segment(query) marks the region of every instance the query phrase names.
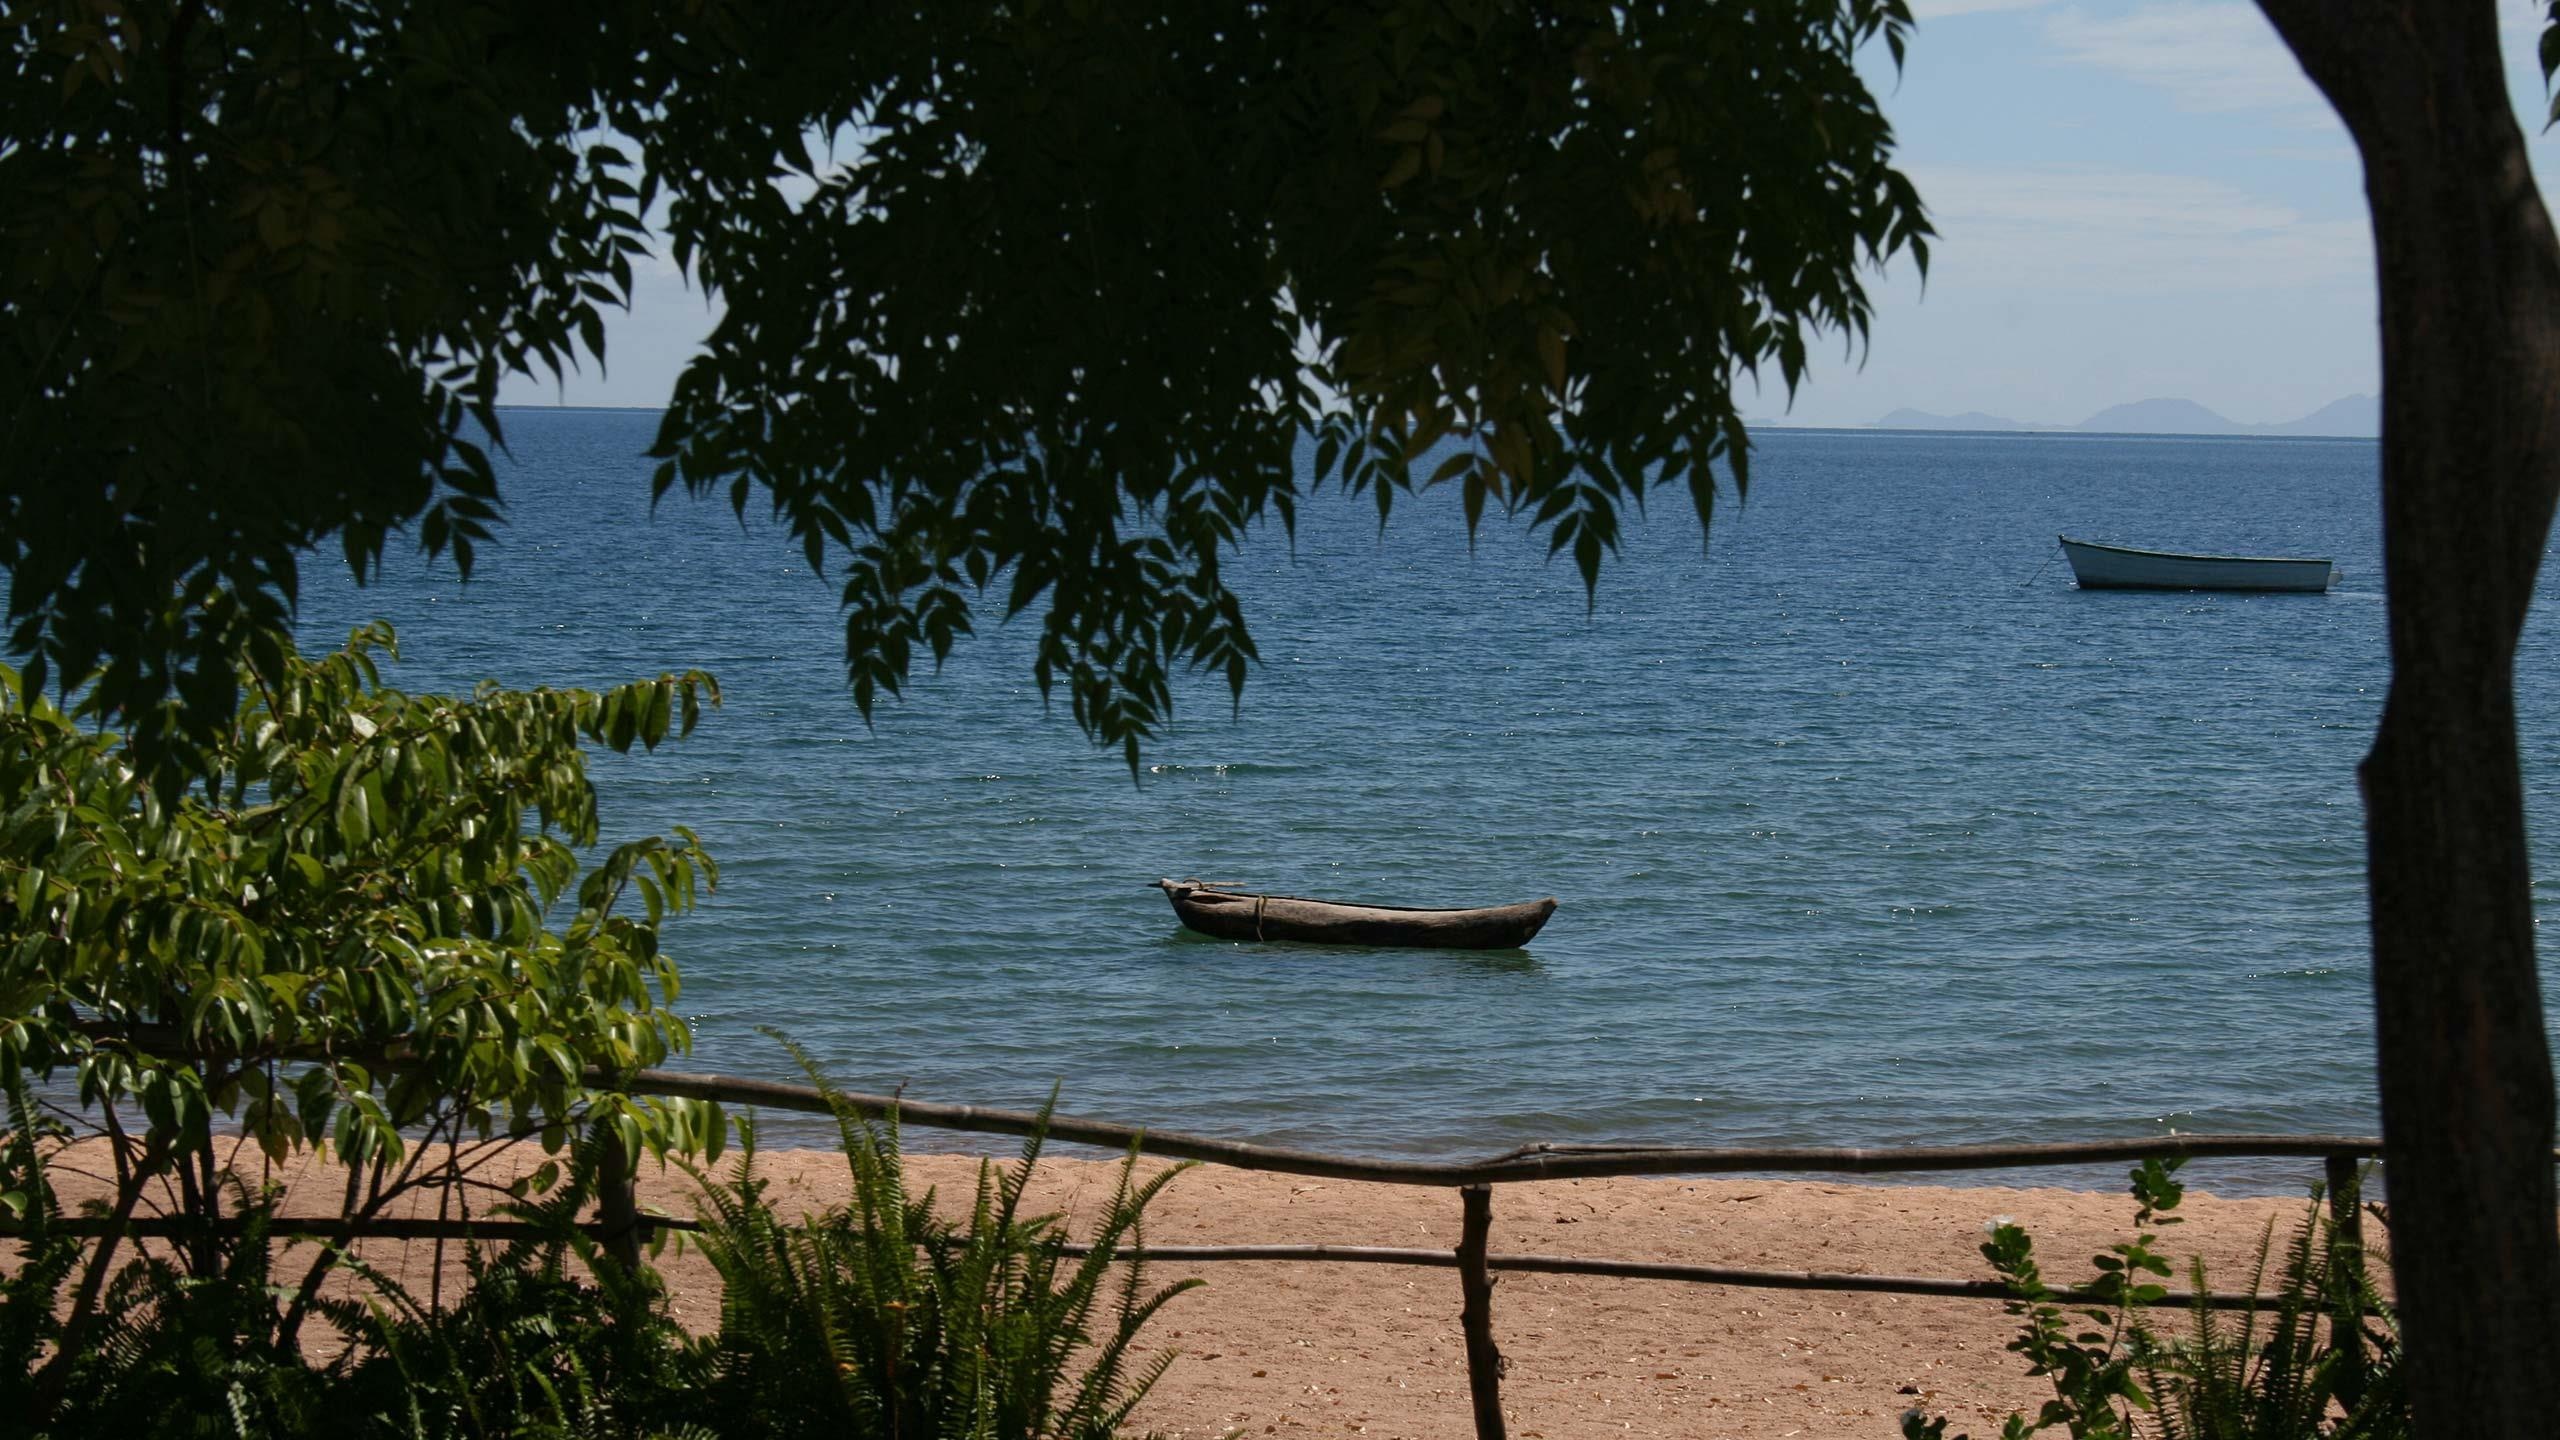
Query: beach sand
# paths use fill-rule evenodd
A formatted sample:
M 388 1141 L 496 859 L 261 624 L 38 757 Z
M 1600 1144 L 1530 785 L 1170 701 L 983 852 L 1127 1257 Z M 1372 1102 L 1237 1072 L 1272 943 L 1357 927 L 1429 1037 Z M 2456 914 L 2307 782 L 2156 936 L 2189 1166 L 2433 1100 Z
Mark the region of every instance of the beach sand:
M 2003 1348 L 2015 1330 L 1998 1302 L 1735 1288 L 1671 1282 L 1512 1274 L 1498 1277 L 1493 1299 L 1495 1337 L 1510 1366 L 1502 1392 L 1511 1436 L 1534 1440 L 1631 1435 L 1764 1437 L 1895 1436 L 1903 1410 L 1918 1404 L 1981 1436 L 2051 1393 Z M 1173 1300 L 1145 1335 L 1180 1355 L 1139 1414 L 1143 1424 L 1172 1437 L 1345 1435 L 1453 1440 L 1472 1435 L 1455 1270 L 1344 1263 L 1221 1262 L 1151 1270 L 1156 1283 L 1198 1273 L 1208 1285 Z M 1743 1180 L 1616 1179 L 1500 1186 L 1495 1194 L 1492 1250 L 1781 1269 L 1981 1278 L 1984 1221 L 2011 1215 L 2034 1234 L 2050 1280 L 2085 1279 L 2088 1257 L 2129 1234 L 2132 1202 L 2121 1193 Z M 1454 1248 L 1460 1205 L 1456 1192 L 1306 1179 L 1201 1166 L 1177 1177 L 1152 1210 L 1146 1237 L 1158 1245 L 1331 1243 Z M 2264 1226 L 2291 1226 L 2304 1212 L 2303 1199 L 2222 1199 L 2191 1193 L 2164 1249 L 2207 1258 L 2220 1289 L 2240 1289 Z M 843 1158 L 825 1151 L 765 1151 L 757 1161 L 786 1215 L 842 1203 L 850 1189 Z M 1116 1161 L 1046 1157 L 1029 1198 L 1035 1211 L 1089 1217 L 1110 1199 Z M 679 1318 L 700 1329 L 716 1322 L 718 1282 L 700 1254 L 673 1248 L 661 1258 Z M 911 1180 L 965 1207 L 978 1161 L 964 1156 L 910 1155 Z M 438 1260 L 433 1245 L 369 1243 L 367 1258 L 423 1295 Z M 315 1160 L 285 1175 L 290 1210 L 331 1211 L 344 1180 Z M 671 1215 L 693 1214 L 689 1178 L 651 1163 L 643 1168 L 643 1205 Z M 55 1182 L 68 1202 L 98 1192 L 82 1174 L 104 1158 L 91 1144 L 62 1157 Z M 503 1156 L 489 1174 L 541 1157 Z M 458 1247 L 446 1247 L 446 1275 L 459 1273 Z

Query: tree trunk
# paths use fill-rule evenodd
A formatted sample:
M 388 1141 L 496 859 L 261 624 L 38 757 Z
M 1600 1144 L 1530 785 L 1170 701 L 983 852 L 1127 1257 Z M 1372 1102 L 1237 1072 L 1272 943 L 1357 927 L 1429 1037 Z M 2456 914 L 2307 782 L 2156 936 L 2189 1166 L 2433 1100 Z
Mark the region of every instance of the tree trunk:
M 2378 258 L 2383 390 L 2382 490 L 2392 683 L 2375 743 L 2359 772 L 2366 806 L 2378 1056 L 2394 1271 L 2419 1434 L 2436 1437 L 2546 1435 L 2560 1379 L 2560 1230 L 2555 1227 L 2553 1082 L 2538 984 L 2512 681 L 2514 656 L 2560 489 L 2560 254 L 2507 96 L 2491 0 L 2260 0 L 2263 8 L 2347 124 L 2363 157 Z
M 598 1219 L 603 1228 L 602 1241 L 605 1251 L 628 1272 L 638 1270 L 644 1240 L 636 1193 L 637 1153 L 625 1151 L 621 1136 L 611 1127 L 600 1122 L 596 1128 L 601 1147 L 597 1184 Z

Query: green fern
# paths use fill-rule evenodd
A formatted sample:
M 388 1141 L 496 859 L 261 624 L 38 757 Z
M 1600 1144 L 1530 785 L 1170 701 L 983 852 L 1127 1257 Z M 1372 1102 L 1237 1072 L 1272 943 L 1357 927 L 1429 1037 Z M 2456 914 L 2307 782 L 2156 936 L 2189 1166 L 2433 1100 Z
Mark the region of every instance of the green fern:
M 2359 1248 L 2338 1236 L 2316 1195 L 2289 1235 L 2276 1271 L 2272 1311 L 2245 1311 L 2235 1324 L 2208 1307 L 2205 1269 L 2200 1259 L 2191 1265 L 2197 1300 L 2189 1336 L 2165 1346 L 2146 1371 L 2148 1386 L 2159 1401 L 2158 1423 L 2162 1440 L 2398 1440 L 2409 1432 L 2406 1405 L 2400 1386 L 2396 1321 L 2375 1290 Z M 2272 1219 L 2261 1237 L 2250 1282 L 2251 1292 L 2265 1293 L 2275 1231 Z M 2334 1343 L 2341 1324 L 2359 1339 L 2353 1350 Z M 2322 1339 L 2323 1320 L 2329 1321 L 2331 1339 Z
M 702 1175 L 705 1225 L 696 1241 L 725 1281 L 721 1328 L 708 1345 L 712 1376 L 701 1417 L 731 1436 L 880 1435 L 925 1440 L 1105 1440 L 1118 1433 L 1173 1357 L 1135 1361 L 1136 1338 L 1161 1307 L 1197 1280 L 1150 1291 L 1144 1265 L 1123 1258 L 1140 1243 L 1143 1214 L 1175 1171 L 1139 1182 L 1132 1151 L 1085 1257 L 1074 1260 L 1057 1216 L 1023 1216 L 1023 1199 L 1043 1145 L 1035 1132 L 1012 1167 L 981 1164 L 966 1226 L 938 1216 L 932 1191 L 917 1197 L 905 1185 L 895 1116 L 874 1124 L 842 1099 L 802 1051 L 792 1051 L 834 1105 L 854 1191 L 849 1204 L 790 1225 L 767 1204 L 751 1125 L 726 1182 Z

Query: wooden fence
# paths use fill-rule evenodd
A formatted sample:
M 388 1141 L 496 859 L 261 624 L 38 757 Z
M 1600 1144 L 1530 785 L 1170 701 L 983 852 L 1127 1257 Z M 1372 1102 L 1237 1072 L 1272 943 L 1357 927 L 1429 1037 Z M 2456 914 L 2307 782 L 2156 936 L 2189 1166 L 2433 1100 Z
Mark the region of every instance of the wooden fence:
M 1485 1440 L 1506 1436 L 1498 1388 L 1504 1365 L 1491 1328 L 1492 1274 L 1503 1271 L 1687 1282 L 1734 1287 L 2008 1300 L 2011 1292 L 1998 1280 L 1772 1270 L 1489 1251 L 1493 1187 L 1508 1183 L 1600 1177 L 1724 1174 L 1877 1174 L 2055 1167 L 2161 1158 L 2302 1158 L 2323 1160 L 2332 1221 L 2343 1243 L 2361 1244 L 2358 1166 L 2382 1150 L 2371 1136 L 2277 1134 L 2171 1135 L 2105 1141 L 1872 1148 L 1814 1147 L 1674 1147 L 1538 1144 L 1477 1161 L 1438 1162 L 1365 1159 L 1071 1116 L 928 1102 L 705 1074 L 644 1070 L 624 1077 L 589 1076 L 595 1088 L 802 1113 L 895 1116 L 900 1126 L 1019 1136 L 1041 1133 L 1053 1140 L 1246 1169 L 1357 1182 L 1456 1189 L 1461 1205 L 1460 1242 L 1453 1250 L 1326 1244 L 1146 1247 L 1144 1257 L 1158 1263 L 1269 1261 L 1388 1264 L 1458 1270 L 1462 1326 L 1477 1435 Z M 519 1222 L 277 1218 L 271 1232 L 341 1239 L 501 1238 L 535 1229 Z M 627 1172 L 609 1184 L 590 1229 L 635 1262 L 648 1231 L 697 1229 L 692 1220 L 640 1214 Z M 64 1218 L 52 1222 L 58 1234 L 150 1234 L 176 1230 L 181 1221 Z M 2330 1296 L 2336 1344 L 2361 1345 L 2353 1299 Z M 2225 1309 L 2266 1308 L 2271 1296 L 2215 1295 L 2207 1303 Z M 2097 1301 L 2085 1291 L 2065 1291 L 2058 1300 Z M 2173 1292 L 2162 1304 L 2193 1304 L 2195 1297 Z
M 2332 1222 L 2342 1243 L 2361 1246 L 2358 1163 L 2382 1152 L 2378 1138 L 2335 1135 L 2173 1135 L 2109 1141 L 1905 1147 L 1678 1147 L 1536 1144 L 1470 1163 L 1363 1159 L 1084 1118 L 820 1090 L 809 1086 L 668 1071 L 645 1071 L 629 1077 L 623 1087 L 634 1092 L 833 1116 L 843 1110 L 927 1128 L 1021 1136 L 1043 1133 L 1051 1139 L 1248 1169 L 1359 1182 L 1458 1189 L 1461 1202 L 1460 1240 L 1454 1251 L 1335 1245 L 1146 1247 L 1151 1262 L 1268 1261 L 1378 1263 L 1457 1269 L 1473 1417 L 1479 1440 L 1505 1440 L 1499 1389 L 1504 1364 L 1491 1330 L 1492 1273 L 1506 1271 L 1678 1281 L 1726 1286 L 2008 1300 L 2012 1294 L 2001 1281 L 1769 1270 L 1488 1252 L 1494 1185 L 1594 1177 L 1764 1173 L 1870 1174 L 2050 1167 L 2174 1157 L 2316 1158 L 2323 1161 Z M 2329 1296 L 2336 1344 L 2360 1349 L 2360 1313 Z M 2264 1308 L 2270 1296 L 2210 1296 L 2216 1309 Z M 2173 1292 L 2163 1304 L 2192 1304 L 2196 1297 Z M 2099 1298 L 2074 1289 L 2057 1298 L 2093 1301 Z

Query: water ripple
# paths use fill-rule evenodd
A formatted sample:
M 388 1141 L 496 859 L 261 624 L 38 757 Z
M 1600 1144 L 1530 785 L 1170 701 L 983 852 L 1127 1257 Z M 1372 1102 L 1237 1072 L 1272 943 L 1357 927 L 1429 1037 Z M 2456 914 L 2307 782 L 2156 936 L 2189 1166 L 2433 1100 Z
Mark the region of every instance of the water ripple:
M 2383 612 L 2360 581 L 2329 597 L 2083 595 L 2048 558 L 2058 529 L 2168 547 L 2333 554 L 2352 577 L 2379 575 L 2371 444 L 1767 435 L 1748 508 L 1719 514 L 1711 560 L 1674 502 L 1634 524 L 1593 605 L 1536 538 L 1489 528 L 1471 551 L 1455 506 L 1405 506 L 1382 539 L 1372 509 L 1308 503 L 1295 548 L 1261 536 L 1228 562 L 1267 661 L 1236 714 L 1215 677 L 1194 677 L 1141 775 L 1089 745 L 1029 682 L 1035 626 L 992 626 L 865 726 L 844 692 L 834 595 L 769 528 L 675 496 L 649 516 L 646 415 L 522 412 L 511 417 L 510 526 L 470 582 L 399 563 L 366 591 L 315 577 L 304 599 L 305 635 L 323 641 L 378 613 L 402 627 L 404 688 L 618 680 L 696 664 L 718 672 L 729 701 L 693 739 L 653 756 L 598 758 L 609 834 L 695 826 L 724 864 L 721 893 L 670 932 L 705 1069 L 787 1076 L 789 1061 L 755 1028 L 782 1026 L 851 1087 L 992 1104 L 1037 1104 L 1057 1084 L 1066 1108 L 1248 1138 L 1401 1155 L 1474 1155 L 1541 1138 L 1702 1144 L 1927 1142 L 2218 1129 L 2364 1130 L 2374 1123 L 2360 811 L 2352 780 L 2388 682 Z M 1185 936 L 1147 879 L 1191 874 L 1401 904 L 1563 900 L 1532 953 L 1488 956 L 1224 944 Z M 2528 628 L 2516 678 L 2537 872 L 2559 876 L 2560 672 L 2545 604 Z M 2291 1169 L 2236 1167 L 2219 1184 L 2291 1184 Z

